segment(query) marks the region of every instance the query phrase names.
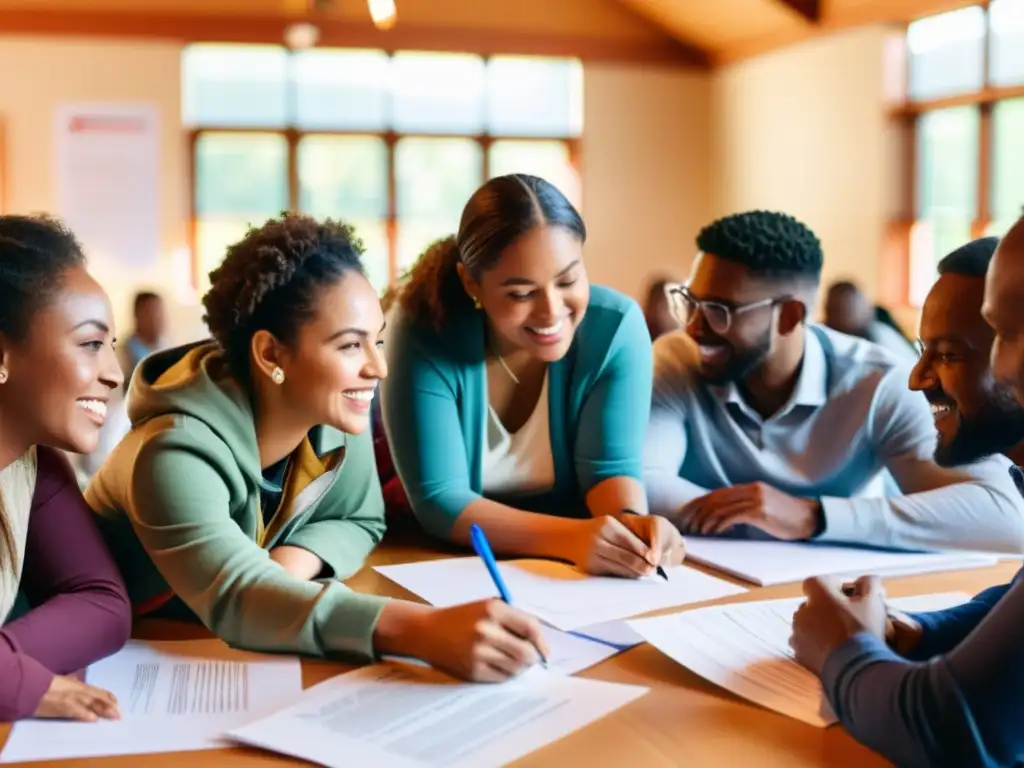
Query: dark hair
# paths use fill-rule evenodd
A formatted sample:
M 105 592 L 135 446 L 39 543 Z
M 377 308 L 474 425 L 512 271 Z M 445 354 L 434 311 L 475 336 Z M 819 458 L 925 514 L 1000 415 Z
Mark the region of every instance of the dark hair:
M 565 227 L 582 241 L 587 239 L 585 225 L 579 212 L 555 186 L 539 177 L 523 174 L 512 174 L 491 179 L 472 195 L 462 213 L 458 234 L 433 243 L 406 274 L 397 290 L 389 292 L 384 299 L 385 309 L 396 301 L 419 322 L 440 331 L 452 308 L 470 303 L 458 277 L 457 265 L 461 262 L 475 280 L 494 267 L 505 250 L 521 237 L 540 224 Z
M 833 292 L 841 294 L 858 294 L 862 293 L 859 287 L 851 281 L 845 280 L 835 282 L 829 286 L 828 292 L 831 293 Z
M 822 269 L 823 255 L 820 241 L 807 226 L 787 214 L 759 210 L 731 215 L 717 220 L 700 231 L 696 242 L 699 250 L 741 264 L 758 276 L 769 278 L 803 278 L 817 282 Z
M 86 260 L 81 246 L 72 232 L 56 219 L 44 215 L 30 216 L 0 215 L 0 333 L 15 340 L 21 340 L 27 334 L 33 314 L 48 304 L 61 285 L 60 278 L 63 273 L 72 268 L 85 265 Z
M 43 215 L 33 216 L 0 215 L 0 334 L 19 342 L 26 337 L 35 313 L 48 305 L 61 286 L 62 275 L 69 269 L 86 264 L 83 250 L 74 235 L 57 220 Z M 4 510 L 0 506 L 0 557 L 13 561 L 15 549 L 13 532 Z
M 974 240 L 958 248 L 943 258 L 938 265 L 938 271 L 940 275 L 951 274 L 972 277 L 984 278 L 990 263 L 999 243 L 999 238 L 990 236 Z
M 143 291 L 136 293 L 133 302 L 133 311 L 137 314 L 142 306 L 149 301 L 156 301 L 161 299 L 160 295 L 151 291 Z
M 313 316 L 318 289 L 334 283 L 350 270 L 364 275 L 361 258 L 364 248 L 351 226 L 330 219 L 320 222 L 308 216 L 285 213 L 257 228 L 250 228 L 242 240 L 228 247 L 223 263 L 210 273 L 211 288 L 202 299 L 206 312 L 204 319 L 211 333 L 224 351 L 232 373 L 242 383 L 248 384 L 250 344 L 254 332 L 266 330 L 285 343 L 294 343 L 299 326 Z

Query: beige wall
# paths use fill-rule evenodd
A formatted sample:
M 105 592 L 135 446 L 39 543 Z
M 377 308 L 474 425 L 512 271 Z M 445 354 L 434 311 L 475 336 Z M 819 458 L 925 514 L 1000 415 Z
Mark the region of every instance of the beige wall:
M 126 328 L 130 295 L 138 287 L 175 285 L 174 253 L 180 264 L 182 250 L 187 244 L 186 146 L 180 130 L 180 49 L 174 44 L 60 40 L 25 38 L 0 38 L 0 115 L 5 127 L 5 159 L 6 209 L 10 212 L 52 211 L 56 203 L 53 139 L 54 108 L 65 101 L 143 101 L 155 104 L 160 112 L 160 211 L 162 259 L 158 269 L 135 274 L 93 258 L 91 269 L 112 295 L 119 327 Z
M 871 294 L 878 294 L 881 273 L 879 258 L 886 222 L 896 214 L 898 203 L 898 167 L 893 162 L 893 147 L 898 138 L 883 111 L 886 81 L 883 67 L 886 44 L 893 33 L 889 28 L 871 27 L 828 36 L 719 70 L 714 76 L 715 140 L 714 207 L 717 213 L 765 207 L 785 211 L 805 221 L 821 238 L 825 252 L 823 283 L 851 277 Z
M 670 69 L 604 65 L 585 68 L 585 134 L 583 156 L 583 199 L 590 232 L 588 259 L 593 279 L 633 293 L 639 292 L 648 272 L 676 263 L 709 211 L 711 76 Z M 0 115 L 6 124 L 7 210 L 15 212 L 49 211 L 55 207 L 52 125 L 55 106 L 64 101 L 142 101 L 156 104 L 161 116 L 161 239 L 163 254 L 159 268 L 142 273 L 126 273 L 94 259 L 91 268 L 112 294 L 119 325 L 126 329 L 131 294 L 139 287 L 161 286 L 179 299 L 173 305 L 180 336 L 189 337 L 198 331 L 200 312 L 193 297 L 184 292 L 183 251 L 188 245 L 187 143 L 180 123 L 180 48 L 166 43 L 83 41 L 60 39 L 0 38 Z
M 712 213 L 711 196 L 712 160 L 709 148 L 712 136 L 711 79 L 708 74 L 664 69 L 594 66 L 586 68 L 583 158 L 583 205 L 589 232 L 588 261 L 591 278 L 638 296 L 652 272 L 664 272 L 684 276 L 697 232 Z

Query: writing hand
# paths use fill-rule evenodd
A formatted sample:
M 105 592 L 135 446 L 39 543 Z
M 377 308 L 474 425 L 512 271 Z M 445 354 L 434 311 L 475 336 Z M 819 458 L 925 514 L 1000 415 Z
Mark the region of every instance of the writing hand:
M 68 719 L 91 722 L 101 718 L 115 720 L 121 717 L 116 698 L 111 692 L 88 684 L 76 678 L 69 676 L 55 675 L 34 714 L 38 718 Z
M 867 632 L 884 639 L 886 630 L 886 611 L 884 591 L 878 577 L 868 576 L 857 580 L 853 596 L 845 595 L 840 581 L 832 577 L 814 577 L 804 581 L 803 590 L 807 599 L 794 614 L 790 645 L 794 652 L 796 660 L 816 674 L 820 673 L 829 655 L 851 637 L 861 632 Z
M 681 564 L 685 557 L 685 543 L 677 528 L 666 518 L 656 515 L 639 515 L 626 513 L 614 516 L 648 547 L 647 561 L 654 566 L 670 567 Z
M 609 575 L 627 578 L 637 578 L 645 576 L 653 572 L 656 564 L 651 564 L 648 545 L 614 515 L 603 515 L 584 521 L 580 521 L 578 530 L 567 543 L 568 557 L 580 569 L 592 575 Z
M 463 679 L 479 682 L 500 682 L 519 674 L 540 661 L 538 650 L 547 657 L 548 649 L 537 619 L 498 600 L 487 600 L 446 608 L 431 609 L 420 616 L 416 634 L 416 656 L 437 668 Z
M 787 540 L 801 540 L 811 538 L 816 532 L 821 514 L 820 503 L 814 500 L 793 497 L 765 483 L 757 482 L 715 490 L 685 505 L 680 514 L 680 525 L 684 530 L 703 535 L 718 535 L 739 524 L 746 524 L 756 527 L 777 538 Z

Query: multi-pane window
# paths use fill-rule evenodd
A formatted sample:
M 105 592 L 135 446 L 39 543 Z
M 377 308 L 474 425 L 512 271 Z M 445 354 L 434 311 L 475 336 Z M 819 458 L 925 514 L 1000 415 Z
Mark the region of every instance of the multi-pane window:
M 1024 210 L 1024 60 L 1024 0 L 992 0 L 986 5 L 971 6 L 916 21 L 908 27 L 908 102 L 900 116 L 911 121 L 915 135 L 913 203 L 910 285 L 912 302 L 919 303 L 933 280 L 936 261 L 973 237 L 988 234 L 1002 235 Z
M 201 291 L 207 286 L 207 273 L 221 262 L 226 246 L 239 238 L 248 227 L 287 209 L 341 219 L 354 225 L 365 246 L 368 274 L 379 289 L 394 281 L 434 239 L 454 233 L 467 198 L 486 178 L 520 171 L 546 177 L 579 205 L 578 140 L 582 130 L 582 67 L 578 60 L 512 56 L 481 57 L 469 54 L 326 49 L 292 52 L 273 46 L 199 45 L 187 47 L 183 62 L 183 117 L 193 136 L 194 257 Z

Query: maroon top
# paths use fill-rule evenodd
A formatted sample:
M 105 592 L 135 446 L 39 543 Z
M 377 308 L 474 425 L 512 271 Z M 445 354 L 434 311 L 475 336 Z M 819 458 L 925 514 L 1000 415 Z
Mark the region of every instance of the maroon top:
M 33 715 L 55 674 L 70 674 L 122 648 L 131 632 L 131 607 L 123 581 L 96 527 L 91 509 L 85 503 L 67 459 L 55 449 L 38 447 L 38 472 L 28 525 L 23 571 L 20 586 L 33 609 L 0 629 L 0 721 L 11 721 Z

